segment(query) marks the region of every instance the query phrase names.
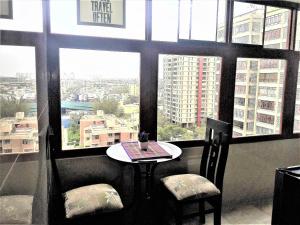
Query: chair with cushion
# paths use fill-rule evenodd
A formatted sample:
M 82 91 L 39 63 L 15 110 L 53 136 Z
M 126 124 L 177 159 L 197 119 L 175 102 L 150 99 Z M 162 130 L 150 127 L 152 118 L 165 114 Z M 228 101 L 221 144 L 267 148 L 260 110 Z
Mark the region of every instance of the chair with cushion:
M 209 213 L 214 212 L 214 225 L 221 225 L 221 216 L 222 194 L 223 180 L 228 153 L 229 144 L 232 134 L 232 125 L 228 123 L 208 118 L 207 121 L 205 142 L 201 162 L 200 171 L 200 175 L 196 174 L 182 174 L 169 176 L 161 179 L 162 184 L 165 195 L 175 202 L 175 215 L 176 225 L 181 225 L 184 217 L 200 216 L 200 221 L 203 225 L 205 222 L 205 213 Z M 199 203 L 199 213 L 188 215 L 183 215 L 183 206 L 190 203 Z M 214 208 L 210 209 L 205 209 L 205 202 L 207 202 Z
M 53 156 L 50 150 L 50 164 L 52 176 L 50 208 L 50 225 L 62 224 L 107 224 L 121 224 L 120 222 L 123 210 L 124 207 L 119 194 L 110 184 L 103 183 L 87 185 L 71 189 L 63 193 L 61 193 L 62 188 L 55 158 Z

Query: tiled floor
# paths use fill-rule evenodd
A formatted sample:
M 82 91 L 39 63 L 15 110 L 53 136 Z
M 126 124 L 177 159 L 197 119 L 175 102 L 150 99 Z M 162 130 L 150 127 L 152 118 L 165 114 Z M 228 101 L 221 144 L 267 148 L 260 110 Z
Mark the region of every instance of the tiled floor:
M 223 209 L 222 216 L 222 225 L 269 225 L 271 224 L 272 206 L 272 201 L 268 201 L 262 204 L 245 204 L 228 208 Z M 199 218 L 195 218 L 195 219 L 186 220 L 183 225 L 198 225 L 199 223 Z M 208 214 L 210 215 L 206 215 L 206 225 L 213 225 L 213 214 Z

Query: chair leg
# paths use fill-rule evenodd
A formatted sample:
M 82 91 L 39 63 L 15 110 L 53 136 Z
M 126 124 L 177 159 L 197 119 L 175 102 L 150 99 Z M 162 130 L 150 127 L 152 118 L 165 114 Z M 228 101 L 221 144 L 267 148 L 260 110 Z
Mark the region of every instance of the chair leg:
M 222 200 L 220 199 L 218 200 L 217 200 L 214 206 L 214 225 L 221 225 L 221 216 Z
M 199 201 L 199 214 L 200 224 L 205 224 L 205 206 L 204 201 Z
M 176 225 L 182 225 L 183 220 L 183 216 L 182 205 L 180 202 L 177 202 L 176 205 L 176 212 L 175 219 Z

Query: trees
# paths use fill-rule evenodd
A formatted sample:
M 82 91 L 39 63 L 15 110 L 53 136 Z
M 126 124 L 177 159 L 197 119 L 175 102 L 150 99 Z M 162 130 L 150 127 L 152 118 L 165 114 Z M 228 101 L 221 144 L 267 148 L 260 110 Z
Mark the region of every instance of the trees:
M 186 140 L 190 140 L 203 139 L 205 134 L 205 126 L 197 127 L 196 125 L 190 128 L 184 128 L 179 125 L 171 123 L 170 122 L 163 114 L 162 112 L 158 114 L 158 128 L 157 132 L 158 136 L 158 140 L 165 141 Z
M 73 144 L 76 146 L 78 146 L 80 141 L 80 127 L 78 122 L 74 120 L 72 120 L 69 128 L 68 129 L 68 143 Z
M 14 98 L 8 99 L 0 98 L 0 116 L 1 118 L 8 117 L 15 117 L 16 112 L 24 112 L 25 116 L 27 114 L 29 110 L 29 105 L 22 101 L 18 101 L 18 100 Z
M 102 111 L 106 114 L 113 114 L 118 117 L 122 117 L 124 116 L 124 112 L 123 108 L 120 107 L 118 101 L 114 99 L 102 99 L 104 100 L 94 102 L 93 104 L 93 108 L 95 111 L 100 110 L 104 110 Z

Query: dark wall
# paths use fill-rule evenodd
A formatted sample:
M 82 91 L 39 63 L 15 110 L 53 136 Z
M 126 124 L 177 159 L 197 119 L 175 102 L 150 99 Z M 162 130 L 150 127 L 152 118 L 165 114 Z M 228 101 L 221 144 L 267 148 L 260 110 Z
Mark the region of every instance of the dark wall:
M 300 164 L 300 139 L 291 139 L 289 140 L 271 141 L 246 144 L 239 144 L 231 145 L 224 180 L 224 204 L 233 202 L 254 201 L 272 197 L 274 185 L 274 176 L 276 168 Z M 121 175 L 123 170 L 124 177 L 122 182 L 127 193 L 133 193 L 133 170 L 128 166 L 123 167 L 118 163 L 109 159 L 105 156 L 96 156 L 92 157 L 87 157 L 57 160 L 58 167 L 65 190 L 85 184 L 98 182 L 102 181 L 115 184 L 120 188 L 118 183 L 122 180 Z M 169 175 L 179 173 L 198 173 L 200 165 L 200 160 L 202 148 L 194 148 L 184 149 L 183 154 L 180 161 L 174 161 L 160 164 L 156 170 L 156 183 L 159 178 Z

